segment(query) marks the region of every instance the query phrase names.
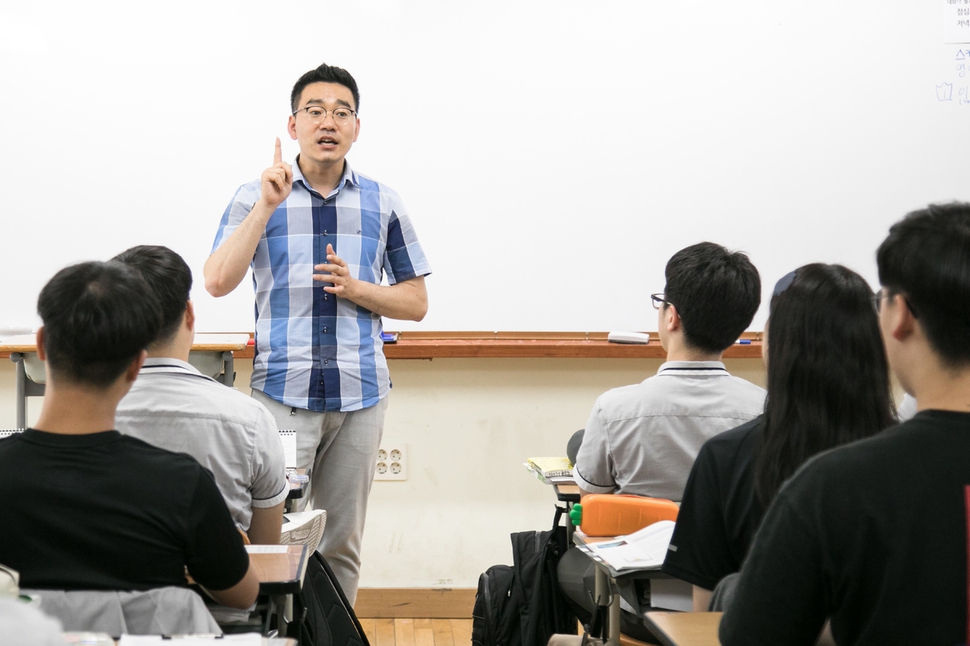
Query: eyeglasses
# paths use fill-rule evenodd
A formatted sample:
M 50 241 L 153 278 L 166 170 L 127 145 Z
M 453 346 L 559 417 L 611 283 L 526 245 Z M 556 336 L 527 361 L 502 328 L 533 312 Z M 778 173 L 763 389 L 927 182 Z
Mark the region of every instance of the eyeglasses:
M 311 123 L 321 123 L 326 117 L 328 113 L 332 116 L 334 121 L 338 124 L 343 125 L 349 123 L 351 119 L 357 115 L 356 111 L 346 108 L 341 107 L 330 110 L 315 105 L 311 105 L 297 110 L 292 113 L 295 117 L 300 112 L 304 112 Z
M 650 295 L 652 305 L 656 310 L 660 310 L 663 305 L 673 305 L 669 301 L 665 300 L 665 293 L 656 293 Z
M 886 294 L 886 289 L 881 287 L 871 298 L 876 314 L 879 314 L 881 310 L 881 306 L 883 298 Z
M 880 313 L 883 299 L 895 295 L 888 288 L 883 287 L 875 293 L 875 295 L 871 297 L 873 302 L 874 308 L 877 314 Z M 903 295 L 903 300 L 914 318 L 919 318 L 919 314 L 913 306 L 909 298 L 905 295 Z

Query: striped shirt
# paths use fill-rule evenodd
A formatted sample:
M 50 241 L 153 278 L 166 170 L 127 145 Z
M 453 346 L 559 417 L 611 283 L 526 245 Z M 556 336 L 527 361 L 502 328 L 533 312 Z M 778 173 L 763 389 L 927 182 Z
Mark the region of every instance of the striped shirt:
M 344 173 L 336 188 L 326 197 L 311 188 L 294 162 L 292 190 L 288 198 L 272 213 L 251 262 L 256 301 L 256 349 L 251 387 L 284 404 L 314 411 L 352 411 L 370 407 L 386 396 L 391 386 L 381 338 L 382 317 L 352 302 L 323 291 L 324 284 L 312 281 L 313 265 L 326 263 L 326 247 L 330 243 L 356 278 L 380 285 L 385 275 L 390 285 L 432 273 L 400 197 L 390 188 L 356 172 L 345 162 Z M 211 250 L 215 251 L 247 216 L 260 197 L 260 180 L 240 186 L 222 218 Z

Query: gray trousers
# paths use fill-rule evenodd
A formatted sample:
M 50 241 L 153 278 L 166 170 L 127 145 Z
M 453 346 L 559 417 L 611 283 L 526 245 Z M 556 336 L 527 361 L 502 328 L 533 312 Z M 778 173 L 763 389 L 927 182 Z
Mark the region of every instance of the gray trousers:
M 309 491 L 300 505 L 327 511 L 327 524 L 318 550 L 326 558 L 351 605 L 355 603 L 359 581 L 360 553 L 368 500 L 382 436 L 387 397 L 373 407 L 351 412 L 316 412 L 283 405 L 255 389 L 251 395 L 266 406 L 275 419 L 279 429 L 296 429 L 297 467 L 312 469 Z

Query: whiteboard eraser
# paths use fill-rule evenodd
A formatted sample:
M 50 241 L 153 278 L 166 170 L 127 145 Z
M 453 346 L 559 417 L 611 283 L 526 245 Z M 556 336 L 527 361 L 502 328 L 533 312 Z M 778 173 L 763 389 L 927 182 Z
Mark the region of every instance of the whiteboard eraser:
M 634 344 L 646 344 L 650 342 L 650 336 L 648 333 L 634 332 L 610 332 L 608 336 L 608 341 L 613 343 Z

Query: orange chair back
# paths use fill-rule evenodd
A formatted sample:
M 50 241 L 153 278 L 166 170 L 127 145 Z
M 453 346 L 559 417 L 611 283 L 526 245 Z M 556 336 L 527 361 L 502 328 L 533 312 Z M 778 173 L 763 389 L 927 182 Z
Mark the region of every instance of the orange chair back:
M 629 495 L 601 494 L 586 495 L 582 500 L 582 518 L 580 526 L 582 532 L 588 536 L 613 536 L 629 534 L 661 520 L 676 520 L 679 510 L 678 505 L 670 500 Z

